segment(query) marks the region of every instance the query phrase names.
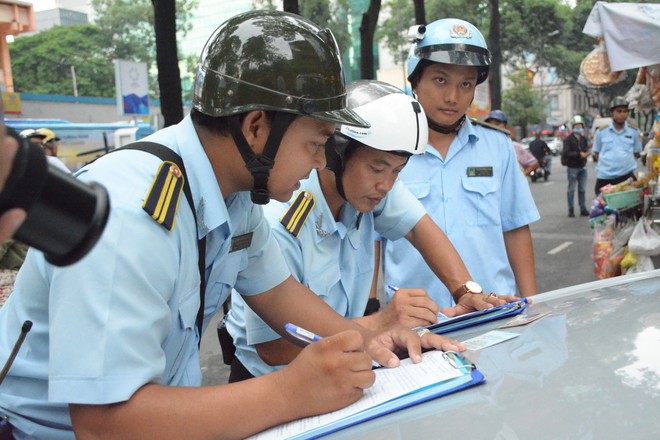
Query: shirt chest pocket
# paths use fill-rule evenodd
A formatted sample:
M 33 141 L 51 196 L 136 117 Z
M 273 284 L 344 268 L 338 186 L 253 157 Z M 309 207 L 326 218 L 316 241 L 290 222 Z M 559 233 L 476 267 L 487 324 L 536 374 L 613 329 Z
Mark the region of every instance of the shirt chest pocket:
M 303 279 L 303 284 L 310 288 L 315 294 L 323 299 L 328 304 L 328 298 L 331 294 L 333 287 L 340 282 L 340 272 L 338 266 L 334 266 L 325 268 L 307 276 Z
M 481 226 L 498 225 L 501 223 L 500 212 L 500 182 L 496 179 L 492 177 L 474 177 L 462 176 L 462 185 L 465 192 L 466 201 L 463 205 L 467 208 L 464 214 L 469 225 L 474 226 Z
M 248 267 L 248 257 L 247 250 L 240 250 L 228 254 L 221 261 L 214 263 L 209 279 L 206 296 L 205 316 L 213 316 L 225 300 L 229 298 L 232 289 L 236 284 L 238 278 L 238 274 Z
M 418 182 L 414 182 L 406 183 L 405 185 L 408 189 L 418 200 L 422 200 L 430 196 L 430 183 L 426 181 L 420 181 Z
M 200 300 L 200 294 L 198 289 L 194 289 L 181 298 L 178 302 L 176 310 L 176 320 L 171 327 L 170 333 L 163 344 L 163 349 L 165 353 L 166 362 L 165 369 L 163 373 L 163 383 L 169 383 L 174 380 L 181 372 L 186 370 L 191 358 L 191 354 L 197 351 L 196 323 Z

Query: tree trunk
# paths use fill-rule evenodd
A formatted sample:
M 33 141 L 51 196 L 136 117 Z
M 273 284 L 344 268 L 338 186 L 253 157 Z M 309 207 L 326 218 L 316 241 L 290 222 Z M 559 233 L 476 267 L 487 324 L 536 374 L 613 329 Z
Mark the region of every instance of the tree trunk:
M 420 25 L 424 25 L 426 24 L 425 13 L 425 4 L 424 0 L 413 0 L 414 5 L 415 23 Z
M 299 4 L 297 0 L 284 0 L 283 3 L 283 11 L 296 14 L 300 15 L 299 8 Z
M 360 28 L 361 46 L 361 58 L 360 62 L 361 66 L 361 79 L 375 79 L 374 59 L 373 54 L 374 36 L 381 6 L 381 0 L 371 0 L 368 9 L 362 16 L 362 20 Z
M 492 58 L 490 69 L 489 80 L 491 104 L 491 109 L 502 109 L 502 100 L 501 89 L 502 85 L 501 76 L 501 70 L 502 56 L 500 42 L 500 23 L 499 0 L 489 0 L 490 12 L 489 47 Z
M 154 11 L 154 22 L 156 49 L 156 58 L 158 73 L 158 81 L 160 92 L 161 110 L 164 120 L 164 127 L 176 124 L 183 119 L 183 108 L 181 84 L 176 36 L 175 5 L 175 0 L 152 0 Z

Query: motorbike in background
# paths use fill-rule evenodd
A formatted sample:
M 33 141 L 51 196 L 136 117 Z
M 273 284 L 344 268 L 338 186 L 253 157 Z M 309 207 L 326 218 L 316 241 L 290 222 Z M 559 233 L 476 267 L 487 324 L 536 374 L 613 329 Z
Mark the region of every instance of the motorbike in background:
M 547 156 L 543 159 L 538 162 L 540 166 L 530 173 L 529 176 L 533 183 L 540 179 L 542 179 L 547 182 L 550 174 L 551 158 Z

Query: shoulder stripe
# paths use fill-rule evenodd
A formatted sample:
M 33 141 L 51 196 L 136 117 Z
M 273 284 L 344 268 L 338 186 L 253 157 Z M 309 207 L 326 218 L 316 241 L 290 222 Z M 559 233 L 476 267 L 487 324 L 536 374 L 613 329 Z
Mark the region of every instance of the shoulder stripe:
M 489 123 L 487 123 L 476 118 L 472 117 L 471 116 L 470 120 L 473 124 L 481 126 L 489 129 L 498 131 L 506 135 L 509 137 L 511 136 L 511 132 L 505 128 L 499 127 Z
M 289 208 L 280 219 L 280 223 L 284 226 L 286 230 L 296 237 L 298 237 L 304 224 L 315 206 L 315 201 L 311 192 L 307 191 L 302 191 L 297 196 Z
M 184 183 L 184 179 L 180 170 L 177 165 L 172 162 L 164 161 L 161 165 L 153 181 L 142 207 L 155 221 L 163 226 L 171 232 L 174 227 L 176 215 Z

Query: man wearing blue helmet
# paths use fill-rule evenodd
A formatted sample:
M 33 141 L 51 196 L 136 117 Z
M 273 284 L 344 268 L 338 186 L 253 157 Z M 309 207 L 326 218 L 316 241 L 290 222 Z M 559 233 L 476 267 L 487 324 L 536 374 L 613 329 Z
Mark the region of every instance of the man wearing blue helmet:
M 424 267 L 417 252 L 404 240 L 384 241 L 384 282 L 399 285 L 416 285 L 426 290 L 440 307 L 450 306 L 467 294 L 490 292 L 507 295 L 531 296 L 537 293 L 532 242 L 528 224 L 540 218 L 528 186 L 520 170 L 510 138 L 500 131 L 467 118 L 466 113 L 474 97 L 476 86 L 487 79 L 491 57 L 485 41 L 479 30 L 468 22 L 457 19 L 442 19 L 425 26 L 416 27 L 408 61 L 408 76 L 413 92 L 426 112 L 429 128 L 429 144 L 424 155 L 412 157 L 400 177 L 423 204 L 431 217 L 443 230 L 463 259 L 474 280 L 466 280 L 460 288 L 451 291 L 431 272 Z

